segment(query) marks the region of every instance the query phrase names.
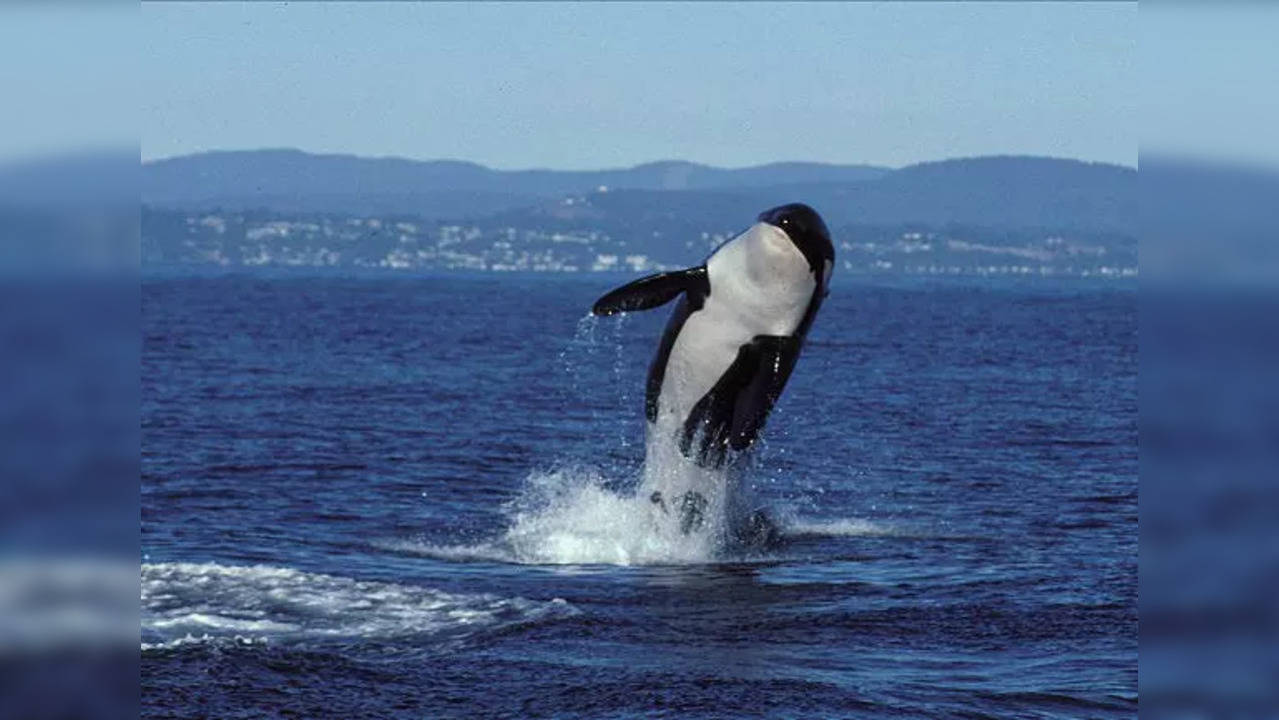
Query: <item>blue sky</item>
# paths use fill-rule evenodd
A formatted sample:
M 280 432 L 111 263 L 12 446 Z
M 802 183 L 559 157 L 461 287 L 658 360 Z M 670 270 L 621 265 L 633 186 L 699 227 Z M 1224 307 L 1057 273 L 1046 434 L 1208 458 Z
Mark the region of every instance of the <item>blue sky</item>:
M 753 4 L 208 4 L 163 3 L 142 5 L 142 153 L 144 160 L 215 149 L 297 147 L 309 151 L 471 160 L 499 168 L 599 168 L 681 158 L 726 167 L 790 160 L 900 165 L 949 157 L 1012 153 L 1059 156 L 1135 165 L 1138 151 L 1137 9 L 1135 4 Z

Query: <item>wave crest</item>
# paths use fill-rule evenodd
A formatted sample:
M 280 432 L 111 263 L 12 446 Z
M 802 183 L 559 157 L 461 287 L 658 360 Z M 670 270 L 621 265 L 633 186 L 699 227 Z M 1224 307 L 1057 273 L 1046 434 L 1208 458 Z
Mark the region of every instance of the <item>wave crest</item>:
M 486 595 L 453 594 L 425 587 L 363 580 L 262 565 L 247 566 L 183 563 L 142 564 L 141 569 L 142 650 L 169 649 L 186 645 L 220 642 L 243 644 L 402 637 L 415 636 L 446 637 L 574 614 L 575 610 L 561 598 L 546 602 Z

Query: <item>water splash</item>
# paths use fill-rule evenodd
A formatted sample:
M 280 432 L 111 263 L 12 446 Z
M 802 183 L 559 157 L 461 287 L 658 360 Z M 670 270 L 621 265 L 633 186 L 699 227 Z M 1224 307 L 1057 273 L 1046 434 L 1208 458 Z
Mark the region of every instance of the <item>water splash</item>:
M 625 321 L 621 316 L 609 319 L 605 325 L 601 325 L 601 318 L 588 313 L 578 320 L 572 337 L 564 344 L 557 357 L 557 366 L 564 380 L 557 391 L 559 400 L 569 413 L 589 422 L 592 428 L 616 428 L 612 447 L 623 455 L 634 446 L 633 425 L 616 419 L 635 412 L 632 389 L 636 380 L 631 376 L 624 344 Z M 581 448 L 568 454 L 580 460 L 596 457 L 601 450 L 598 442 L 606 438 L 583 439 Z
M 599 329 L 599 317 L 589 313 L 578 320 L 573 337 L 565 345 L 558 354 L 557 365 L 568 382 L 564 388 L 566 399 L 583 390 L 582 379 L 585 373 L 590 372 L 599 351 L 598 333 Z
M 596 468 L 577 466 L 530 474 L 520 495 L 503 508 L 507 519 L 505 530 L 491 539 L 469 544 L 447 544 L 401 539 L 377 544 L 383 550 L 453 562 L 490 562 L 541 565 L 685 565 L 724 562 L 768 562 L 774 560 L 790 540 L 813 537 L 850 537 L 894 534 L 894 529 L 857 518 L 816 519 L 798 516 L 789 511 L 777 511 L 775 520 L 781 537 L 781 545 L 764 549 L 734 543 L 722 524 L 691 533 L 682 532 L 679 523 L 650 499 L 647 479 L 609 477 Z
M 750 482 L 750 460 L 743 458 L 716 468 L 701 467 L 681 453 L 678 441 L 683 429 L 677 418 L 663 417 L 658 428 L 647 427 L 644 462 L 638 471 L 626 471 L 624 460 L 599 469 L 597 459 L 529 475 L 522 493 L 504 508 L 508 523 L 501 536 L 470 545 L 444 545 L 404 540 L 381 544 L 384 549 L 452 561 L 490 561 L 529 564 L 593 564 L 638 565 L 707 563 L 758 557 L 769 552 L 787 530 L 771 521 L 757 502 Z M 629 389 L 637 385 L 625 351 L 625 315 L 610 319 L 603 330 L 598 317 L 588 314 L 579 320 L 574 334 L 559 355 L 559 365 L 567 380 L 566 408 L 589 407 L 591 427 L 618 427 L 617 443 L 623 456 L 633 452 L 637 426 L 618 419 L 636 415 L 641 407 Z M 798 524 L 798 535 L 816 534 L 816 524 Z
M 576 467 L 530 474 L 523 492 L 504 508 L 508 525 L 500 537 L 474 544 L 453 545 L 403 540 L 379 544 L 383 549 L 451 561 L 490 561 L 522 564 L 573 565 L 605 564 L 620 565 L 686 564 L 711 561 L 716 555 L 711 536 L 704 534 L 683 534 L 647 498 L 622 488 L 594 468 Z
M 612 369 L 612 386 L 615 390 L 615 406 L 622 414 L 632 407 L 632 383 L 628 381 L 627 372 L 627 361 L 623 339 L 628 317 L 624 313 L 615 318 L 615 322 L 610 323 L 612 330 L 611 344 L 614 350 Z M 633 439 L 625 423 L 616 423 L 618 427 L 618 442 L 624 453 L 633 446 Z
M 563 564 L 600 563 L 625 565 L 699 562 L 711 557 L 713 550 L 707 535 L 688 535 L 677 532 L 673 524 L 665 521 L 659 510 L 644 495 L 611 489 L 609 481 L 595 470 L 577 468 L 530 476 L 525 493 L 507 508 L 510 523 L 503 539 L 516 562 Z

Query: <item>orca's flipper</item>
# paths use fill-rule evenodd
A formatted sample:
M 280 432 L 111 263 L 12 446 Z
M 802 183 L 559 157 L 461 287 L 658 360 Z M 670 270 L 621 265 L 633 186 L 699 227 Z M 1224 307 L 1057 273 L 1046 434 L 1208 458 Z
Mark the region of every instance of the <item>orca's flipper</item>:
M 658 273 L 634 281 L 611 291 L 599 299 L 594 305 L 592 311 L 596 315 L 611 315 L 621 312 L 650 309 L 665 304 L 688 290 L 700 291 L 703 297 L 708 291 L 707 271 L 705 265 L 683 270 Z
M 798 337 L 760 335 L 740 347 L 737 357 L 709 392 L 696 403 L 686 421 L 681 440 L 681 451 L 687 456 L 692 455 L 694 440 L 700 444 L 695 453 L 699 464 L 713 466 L 722 464 L 729 448 L 738 451 L 747 449 L 753 443 L 781 392 L 798 358 L 801 343 Z
M 734 411 L 729 443 L 734 450 L 744 450 L 753 443 L 780 395 L 797 361 L 801 346 L 799 338 L 792 336 L 757 336 L 752 343 L 757 346 L 758 360 L 755 372 L 744 392 L 739 395 Z

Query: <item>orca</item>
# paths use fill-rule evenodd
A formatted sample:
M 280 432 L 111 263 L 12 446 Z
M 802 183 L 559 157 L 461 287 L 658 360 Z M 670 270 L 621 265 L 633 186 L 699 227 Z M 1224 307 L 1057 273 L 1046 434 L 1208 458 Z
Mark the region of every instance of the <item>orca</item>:
M 818 213 L 806 204 L 792 203 L 761 212 L 753 225 L 716 248 L 701 266 L 650 275 L 610 291 L 593 304 L 593 314 L 603 316 L 658 307 L 678 298 L 650 366 L 644 395 L 650 454 L 655 442 L 674 441 L 683 456 L 702 468 L 718 468 L 748 454 L 795 366 L 807 334 L 828 291 L 835 253 L 826 225 Z M 683 508 L 684 532 L 700 521 L 705 499 L 698 497 L 670 498 Z M 660 493 L 653 493 L 652 502 L 665 510 L 666 504 Z

